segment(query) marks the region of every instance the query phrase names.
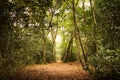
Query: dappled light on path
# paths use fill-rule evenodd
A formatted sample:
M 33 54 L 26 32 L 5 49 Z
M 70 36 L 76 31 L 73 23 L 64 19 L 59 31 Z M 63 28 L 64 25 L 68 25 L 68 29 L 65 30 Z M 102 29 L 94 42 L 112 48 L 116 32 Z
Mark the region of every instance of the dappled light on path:
M 82 69 L 81 65 L 79 65 L 75 63 L 63 63 L 59 61 L 57 63 L 53 63 L 45 65 L 34 65 L 28 66 L 20 70 L 15 73 L 14 78 L 21 80 L 91 80 L 90 77 L 90 75 Z

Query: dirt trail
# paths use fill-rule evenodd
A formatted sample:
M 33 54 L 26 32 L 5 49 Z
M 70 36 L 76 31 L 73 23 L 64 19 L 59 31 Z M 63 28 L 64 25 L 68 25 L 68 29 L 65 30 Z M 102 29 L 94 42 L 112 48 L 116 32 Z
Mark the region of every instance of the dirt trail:
M 75 63 L 66 63 L 56 62 L 58 63 L 53 63 L 45 65 L 34 65 L 28 66 L 20 70 L 16 73 L 15 74 L 14 79 L 21 80 L 91 80 L 89 74 L 83 70 L 81 66 Z

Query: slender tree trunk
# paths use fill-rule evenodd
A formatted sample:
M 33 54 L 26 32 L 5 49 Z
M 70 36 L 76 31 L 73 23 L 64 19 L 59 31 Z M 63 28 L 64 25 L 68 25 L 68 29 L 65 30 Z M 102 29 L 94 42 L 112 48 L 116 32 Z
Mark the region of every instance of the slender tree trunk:
M 70 60 L 72 58 L 73 50 L 73 45 L 72 43 L 70 50 L 70 56 L 69 54 Z
M 46 40 L 48 35 L 50 31 L 46 32 L 45 31 L 44 27 L 43 29 L 42 27 L 43 37 L 43 63 L 46 63 L 47 57 L 47 46 L 46 48 L 47 45 Z
M 56 49 L 55 50 L 56 47 L 56 41 L 55 41 L 57 36 L 58 30 L 58 21 L 57 22 L 57 27 L 54 29 L 53 30 L 52 22 L 54 14 L 54 11 L 51 16 L 51 18 L 49 24 L 51 28 L 51 33 L 53 46 L 52 52 L 52 56 L 53 62 L 57 59 L 55 59 Z M 58 19 L 58 17 L 57 15 L 57 21 Z
M 91 0 L 90 1 L 91 10 L 93 22 L 94 30 L 94 35 L 93 33 L 94 37 L 94 43 L 93 41 L 94 47 L 94 53 L 96 56 L 97 51 L 97 47 L 96 34 L 97 33 L 96 29 L 97 25 L 96 18 L 93 6 L 93 1 Z
M 53 48 L 52 53 L 53 51 L 52 58 L 53 56 L 53 61 L 55 61 L 55 57 L 56 49 L 56 41 L 55 41 L 57 36 L 58 30 L 58 23 L 57 26 L 55 30 L 54 31 L 51 27 L 51 32 L 52 38 Z
M 75 39 L 77 50 L 79 62 L 83 65 L 81 66 L 84 66 L 84 64 L 81 58 L 80 53 L 81 52 L 80 49 L 80 44 L 79 46 L 80 42 L 79 43 L 78 39 Z
M 85 53 L 82 42 L 80 32 L 80 31 L 77 27 L 77 32 L 80 34 L 77 34 L 77 35 L 79 42 L 78 42 L 82 50 L 82 53 L 85 61 L 86 63 L 86 57 Z
M 83 15 L 84 19 L 83 22 L 84 32 L 85 38 L 84 36 L 85 40 L 85 51 L 84 49 L 85 53 L 85 62 L 87 59 L 87 44 L 86 43 L 87 39 L 86 26 L 86 21 L 85 8 L 85 0 L 83 0 Z
M 85 41 L 84 46 L 84 52 L 85 50 L 84 58 L 85 64 L 87 69 L 89 70 L 88 57 L 87 58 L 88 54 L 87 56 L 88 52 L 87 39 L 86 26 L 86 20 L 85 7 L 85 0 L 83 0 L 83 14 L 84 20 L 83 21 L 84 33 L 85 37 L 84 35 L 85 40 L 83 41 Z
M 74 30 L 75 40 L 78 51 L 79 60 L 83 66 L 82 58 L 81 60 L 80 53 L 80 48 L 78 44 L 79 43 L 80 43 L 83 53 L 84 53 L 83 47 L 81 42 L 81 38 L 80 35 L 78 40 L 78 36 L 79 34 L 78 31 L 78 27 L 77 26 L 75 12 L 76 14 L 75 9 L 75 4 L 74 0 L 72 0 L 72 4 L 73 14 L 73 20 Z
M 97 41 L 96 37 L 97 29 L 96 31 L 97 23 L 96 18 L 93 6 L 93 1 L 91 0 L 90 1 L 91 10 L 93 22 L 94 32 L 93 36 L 94 40 L 93 39 L 94 51 L 94 56 L 96 56 L 97 50 Z M 97 65 L 94 66 L 95 70 L 96 70 Z
M 66 52 L 65 56 L 63 61 L 65 62 L 69 59 L 68 58 L 72 44 L 73 44 L 73 41 L 74 35 L 72 31 L 70 38 L 68 46 Z
M 44 42 L 43 47 L 44 45 L 43 49 L 44 47 L 44 53 L 43 51 L 44 55 L 44 61 L 42 62 L 46 63 L 46 38 L 44 38 Z
M 52 59 L 54 63 L 55 60 L 55 44 L 54 35 L 54 31 L 52 27 L 51 26 L 51 30 L 52 42 L 53 46 L 52 51 Z
M 46 63 L 46 41 L 45 32 L 43 28 L 42 27 L 43 35 L 43 62 Z

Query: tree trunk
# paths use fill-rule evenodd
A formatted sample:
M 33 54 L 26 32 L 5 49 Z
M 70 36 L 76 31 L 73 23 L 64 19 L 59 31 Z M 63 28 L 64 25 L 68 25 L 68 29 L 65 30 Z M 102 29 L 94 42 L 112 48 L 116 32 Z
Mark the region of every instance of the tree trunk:
M 93 33 L 94 37 L 94 41 L 93 39 L 94 43 L 93 41 L 94 49 L 94 53 L 96 56 L 97 50 L 97 46 L 96 35 L 97 31 L 96 30 L 97 24 L 95 14 L 93 6 L 93 4 L 92 0 L 90 0 L 91 11 L 92 15 L 93 22 L 94 30 L 94 35 Z
M 53 51 L 52 49 L 53 54 L 52 55 L 53 61 L 55 61 L 55 57 L 56 49 L 55 50 L 56 46 L 56 41 L 55 41 L 57 36 L 58 28 L 58 23 L 56 29 L 57 30 L 54 30 L 51 28 L 52 42 L 53 44 Z
M 83 7 L 82 5 L 83 9 L 83 14 L 84 20 L 83 21 L 84 33 L 85 37 L 84 35 L 85 40 L 83 41 L 85 41 L 84 46 L 84 52 L 85 50 L 83 57 L 84 55 L 85 66 L 86 64 L 86 69 L 90 69 L 89 68 L 88 64 L 89 66 L 88 61 L 88 60 L 87 56 L 88 52 L 87 39 L 86 26 L 86 20 L 85 7 L 85 0 L 83 0 Z
M 72 31 L 70 38 L 68 46 L 66 52 L 63 62 L 65 62 L 69 59 L 68 58 L 72 44 L 73 44 L 73 41 L 74 35 Z
M 76 22 L 75 9 L 75 4 L 74 0 L 72 0 L 72 4 L 73 14 L 73 20 L 74 30 L 75 40 L 78 51 L 79 60 L 83 66 L 82 58 L 81 60 L 80 53 L 80 48 L 78 44 L 79 43 L 80 43 L 82 50 L 84 53 L 83 46 L 82 45 L 80 35 L 78 40 L 78 34 L 79 36 L 78 32 L 77 23 Z
M 43 28 L 42 27 L 43 35 L 43 62 L 46 63 L 46 41 L 45 32 Z
M 56 48 L 55 50 L 56 46 L 56 41 L 55 41 L 57 36 L 58 30 L 58 21 L 57 22 L 57 27 L 54 29 L 53 30 L 52 22 L 54 14 L 54 11 L 51 16 L 50 23 L 49 21 L 49 25 L 51 28 L 51 33 L 53 46 L 52 53 L 52 58 L 54 63 L 56 59 L 55 60 Z M 57 21 L 58 19 L 58 17 L 57 15 Z

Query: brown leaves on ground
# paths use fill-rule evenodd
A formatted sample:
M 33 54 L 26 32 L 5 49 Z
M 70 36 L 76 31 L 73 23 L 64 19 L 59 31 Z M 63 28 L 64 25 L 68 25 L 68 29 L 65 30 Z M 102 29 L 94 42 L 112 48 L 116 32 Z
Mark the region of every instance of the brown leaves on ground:
M 81 65 L 79 65 L 75 63 L 50 63 L 52 64 L 40 65 L 34 65 L 28 66 L 20 70 L 15 73 L 14 78 L 16 80 L 91 80 L 90 77 L 90 75 L 82 69 Z

